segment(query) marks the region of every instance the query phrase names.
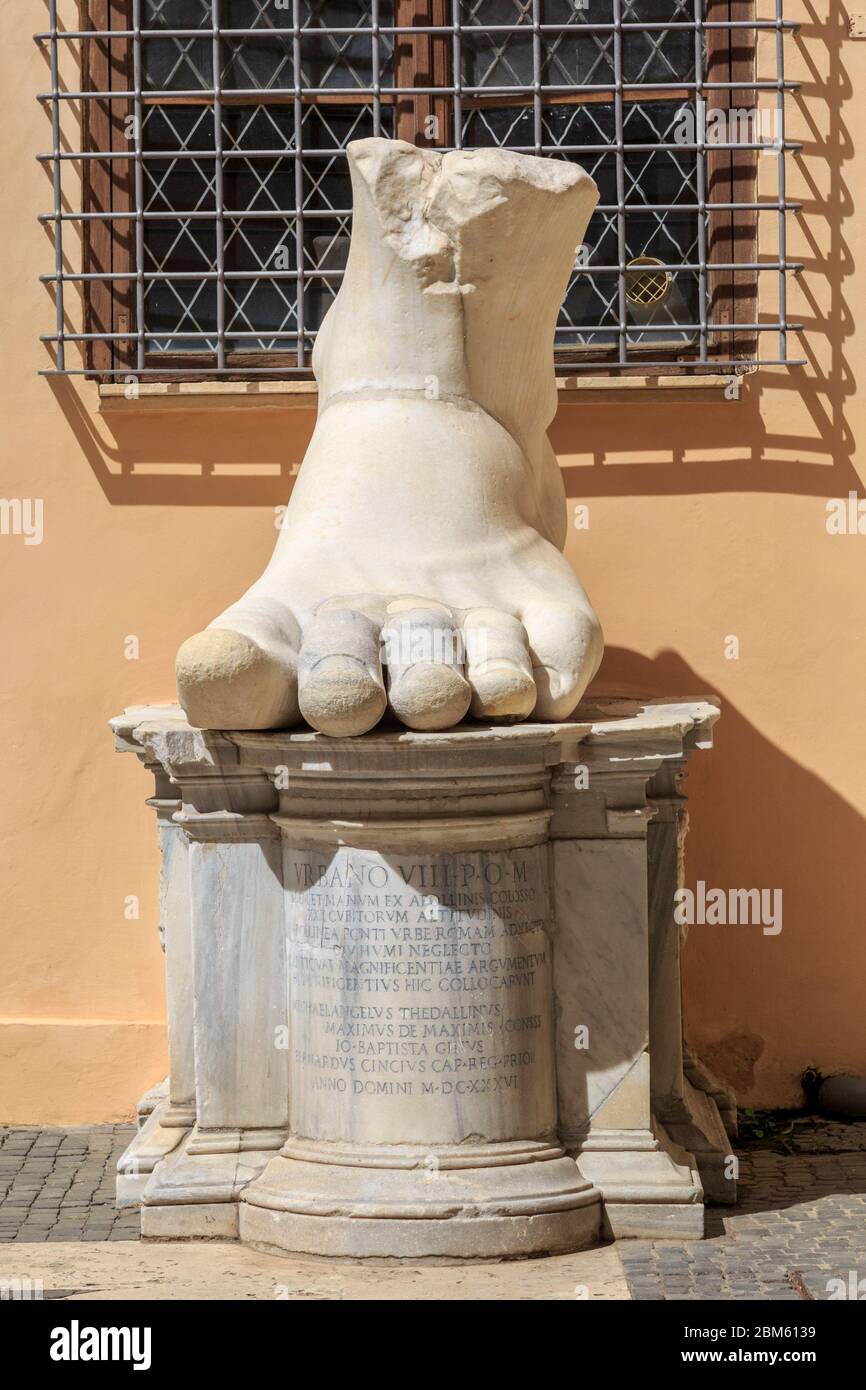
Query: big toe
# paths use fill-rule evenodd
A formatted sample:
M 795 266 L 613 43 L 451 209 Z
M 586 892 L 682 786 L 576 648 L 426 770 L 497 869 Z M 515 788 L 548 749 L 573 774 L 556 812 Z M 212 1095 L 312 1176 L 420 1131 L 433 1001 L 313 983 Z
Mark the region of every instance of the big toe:
M 214 729 L 262 729 L 286 727 L 298 721 L 296 677 L 290 660 L 261 645 L 248 635 L 225 628 L 211 627 L 187 639 L 179 649 L 176 661 L 176 675 L 178 698 L 190 723 L 196 727 Z

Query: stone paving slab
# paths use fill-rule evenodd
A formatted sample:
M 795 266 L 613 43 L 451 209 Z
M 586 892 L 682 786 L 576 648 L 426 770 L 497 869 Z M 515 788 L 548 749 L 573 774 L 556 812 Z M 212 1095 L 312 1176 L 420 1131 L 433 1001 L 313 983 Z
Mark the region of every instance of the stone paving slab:
M 310 1256 L 281 1257 L 263 1254 L 234 1243 L 128 1242 L 119 1244 L 6 1245 L 0 1248 L 0 1285 L 11 1280 L 41 1280 L 43 1298 L 67 1301 L 112 1300 L 221 1300 L 298 1301 L 311 1300 L 416 1301 L 522 1301 L 629 1300 L 629 1293 L 616 1247 L 604 1246 L 578 1254 L 537 1260 L 486 1262 L 464 1264 L 326 1260 Z
M 866 1297 L 866 1124 L 847 1125 L 808 1119 L 766 1145 L 740 1151 L 740 1200 L 736 1209 L 708 1208 L 708 1239 L 701 1241 L 628 1241 L 579 1255 L 536 1261 L 447 1266 L 448 1274 L 430 1272 L 434 1267 L 290 1259 L 259 1255 L 236 1245 L 141 1245 L 137 1212 L 114 1208 L 115 1165 L 134 1130 L 132 1124 L 75 1129 L 0 1128 L 0 1269 L 9 1277 L 42 1277 L 46 1289 L 71 1290 L 76 1298 L 115 1296 L 104 1290 L 116 1283 L 118 1297 L 181 1297 L 304 1298 L 502 1298 L 517 1299 L 632 1298 L 638 1300 L 815 1300 Z M 287 1293 L 276 1295 L 268 1283 L 276 1266 Z M 368 1274 L 381 1267 L 371 1285 Z
M 70 1129 L 0 1128 L 0 1244 L 66 1241 L 138 1241 L 139 1233 L 138 1214 L 132 1210 L 118 1211 L 114 1204 L 116 1163 L 135 1131 L 134 1124 Z
M 701 1242 L 621 1242 L 618 1246 L 632 1298 L 640 1300 L 691 1301 L 709 1299 L 734 1300 L 826 1300 L 847 1289 L 846 1298 L 863 1281 L 858 1297 L 866 1299 L 866 1153 L 862 1143 L 866 1125 L 834 1126 L 827 1145 L 829 1152 L 820 1152 L 820 1135 L 813 1136 L 808 1153 L 781 1153 L 762 1148 L 740 1154 L 739 1202 L 735 1209 L 708 1208 L 708 1238 Z M 843 1129 L 851 1130 L 852 1152 L 842 1150 Z

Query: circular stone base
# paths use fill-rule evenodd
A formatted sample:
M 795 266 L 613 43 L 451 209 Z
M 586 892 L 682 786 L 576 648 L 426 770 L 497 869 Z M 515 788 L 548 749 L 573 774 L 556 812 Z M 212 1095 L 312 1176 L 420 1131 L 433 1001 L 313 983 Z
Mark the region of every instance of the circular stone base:
M 270 1254 L 287 1255 L 292 1253 L 351 1258 L 403 1258 L 408 1260 L 439 1256 L 460 1260 L 515 1258 L 572 1253 L 599 1244 L 600 1206 L 597 1199 L 593 1204 L 567 1212 L 531 1217 L 476 1217 L 468 1219 L 392 1221 L 336 1217 L 308 1217 L 271 1211 L 242 1204 L 240 1211 L 240 1238 L 246 1245 Z
M 575 1163 L 556 1148 L 540 1144 L 503 1144 L 447 1151 L 385 1151 L 378 1160 L 368 1151 L 352 1154 L 340 1145 L 335 1155 L 326 1157 L 327 1145 L 308 1146 L 309 1162 L 291 1153 L 303 1154 L 306 1147 L 293 1141 L 244 1192 L 239 1206 L 240 1238 L 246 1243 L 272 1251 L 351 1257 L 411 1257 L 444 1256 L 460 1259 L 518 1257 L 577 1251 L 598 1242 L 600 1229 L 600 1193 L 581 1177 Z

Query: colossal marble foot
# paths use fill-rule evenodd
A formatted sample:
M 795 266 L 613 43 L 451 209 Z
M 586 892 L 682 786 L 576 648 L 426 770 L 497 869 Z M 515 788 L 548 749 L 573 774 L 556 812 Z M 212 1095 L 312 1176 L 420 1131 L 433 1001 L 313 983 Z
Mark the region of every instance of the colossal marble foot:
M 564 491 L 546 431 L 557 405 L 552 353 L 555 322 L 575 253 L 598 196 L 593 181 L 577 166 L 493 149 L 440 155 L 396 141 L 370 139 L 349 146 L 354 198 L 352 245 L 343 284 L 318 336 L 313 364 L 319 387 L 319 416 L 270 565 L 244 598 L 180 647 L 177 663 L 178 695 L 191 724 L 208 728 L 278 728 L 304 719 L 323 734 L 348 737 L 373 729 L 388 709 L 407 727 L 428 731 L 450 727 L 469 714 L 483 720 L 564 719 L 571 714 L 601 660 L 602 637 L 596 616 L 562 552 L 566 527 Z

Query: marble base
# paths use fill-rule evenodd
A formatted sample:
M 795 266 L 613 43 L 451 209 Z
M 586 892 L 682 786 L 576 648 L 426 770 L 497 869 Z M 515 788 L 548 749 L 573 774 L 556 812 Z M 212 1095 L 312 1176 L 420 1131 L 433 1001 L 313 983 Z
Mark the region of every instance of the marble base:
M 174 1110 L 167 1099 L 158 1101 L 146 1117 L 117 1163 L 116 1200 L 117 1207 L 134 1207 L 139 1205 L 145 1188 L 157 1166 L 181 1144 L 194 1122 L 195 1114 L 185 1115 Z
M 641 1238 L 664 1239 L 701 1238 L 704 1234 L 704 1193 L 694 1157 L 674 1143 L 657 1123 L 645 1131 L 610 1131 L 591 1134 L 581 1148 L 578 1159 L 579 1170 L 604 1193 L 604 1231 L 615 1238 Z
M 162 852 L 172 854 L 163 899 L 170 1021 L 181 1094 L 194 1094 L 181 1128 L 169 1133 L 169 1102 L 160 1099 L 119 1166 L 119 1201 L 141 1203 L 142 1235 L 149 1239 L 238 1239 L 267 1250 L 353 1257 L 507 1258 L 577 1250 L 607 1236 L 701 1237 L 704 1199 L 731 1200 L 722 1176 L 729 1145 L 709 1080 L 699 1089 L 686 1076 L 679 1006 L 681 936 L 672 915 L 683 820 L 677 781 L 693 748 L 707 747 L 716 709 L 707 703 L 645 705 L 613 700 L 588 706 L 568 725 L 469 726 L 439 735 L 381 731 L 356 739 L 327 739 L 311 733 L 208 733 L 190 728 L 176 709 L 135 711 L 114 724 L 120 747 L 135 749 L 158 778 Z M 647 825 L 655 816 L 666 823 L 648 846 Z
M 184 1138 L 182 1143 L 155 1168 L 141 1194 L 142 1237 L 163 1238 L 238 1238 L 238 1202 L 243 1191 L 263 1170 L 283 1141 L 283 1131 L 235 1131 L 205 1132 L 194 1130 Z
M 181 1203 L 141 1208 L 141 1234 L 144 1241 L 214 1240 L 227 1241 L 239 1239 L 238 1202 L 207 1203 L 202 1200 L 187 1204 Z
M 621 1204 L 616 1202 L 605 1203 L 604 1236 L 616 1240 L 628 1239 L 661 1240 L 699 1240 L 705 1236 L 704 1208 L 702 1204 L 693 1204 L 654 1202 Z
M 320 1146 L 292 1140 L 243 1194 L 240 1209 L 241 1239 L 268 1249 L 357 1257 L 417 1257 L 427 1255 L 485 1258 L 524 1256 L 580 1250 L 599 1240 L 601 1213 L 599 1194 L 558 1146 L 535 1144 L 465 1145 L 458 1149 L 380 1149 L 361 1151 L 350 1146 Z

